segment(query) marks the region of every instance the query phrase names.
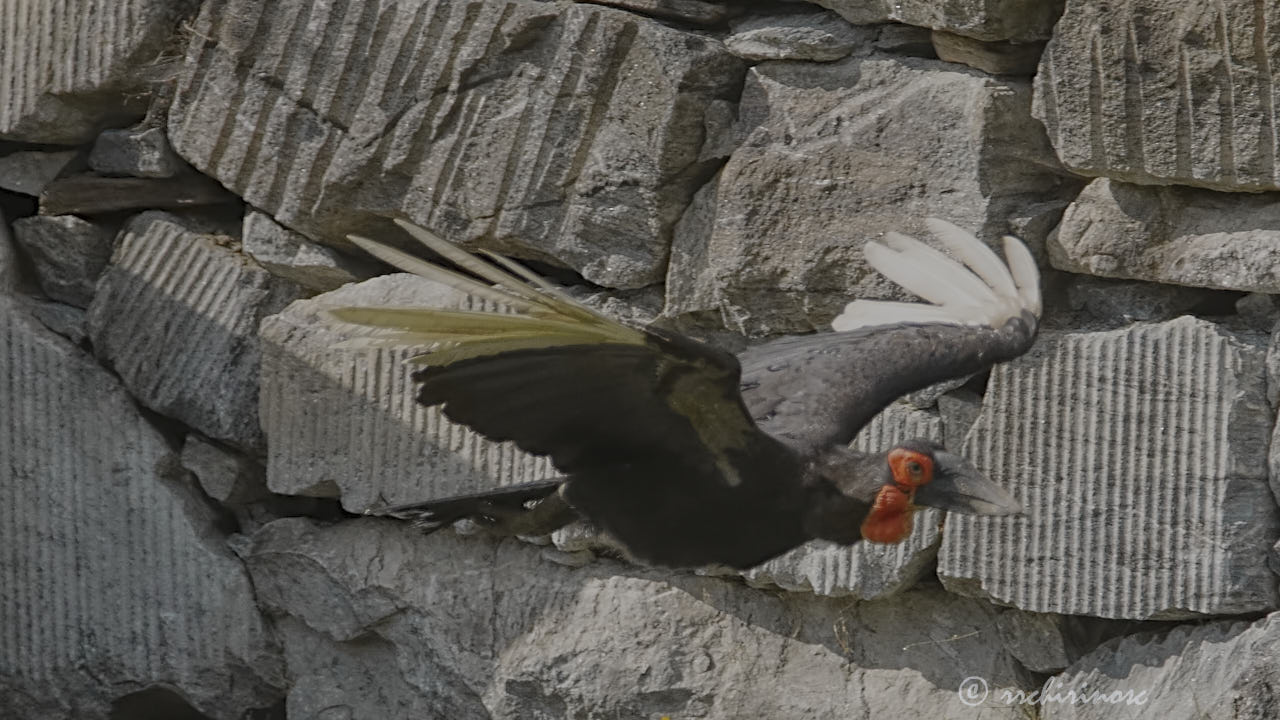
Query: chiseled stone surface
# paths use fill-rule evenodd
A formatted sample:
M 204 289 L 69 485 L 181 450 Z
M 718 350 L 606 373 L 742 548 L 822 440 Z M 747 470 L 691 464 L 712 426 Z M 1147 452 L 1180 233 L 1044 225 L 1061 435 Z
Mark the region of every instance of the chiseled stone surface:
M 1196 717 L 1205 720 L 1269 720 L 1280 716 L 1280 671 L 1275 658 L 1280 655 L 1280 614 L 1274 613 L 1253 623 L 1225 621 L 1179 627 L 1163 634 L 1145 633 L 1111 641 L 1050 680 L 1051 691 L 1063 696 L 1074 690 L 1080 702 L 1045 702 L 1041 716 L 1046 720 L 1125 720 Z
M 383 234 L 368 222 L 372 214 L 401 214 L 449 239 L 568 266 L 599 285 L 629 289 L 662 281 L 674 221 L 717 162 L 699 159 L 711 107 L 738 96 L 744 65 L 717 40 L 612 8 L 589 4 L 428 0 L 353 4 L 327 0 L 208 0 L 199 15 L 169 116 L 170 140 L 184 158 L 284 224 L 320 241 L 346 247 L 347 232 Z
M 1280 4 L 1250 0 L 1132 0 L 1122 3 L 1070 0 L 1043 57 L 1036 79 L 1035 115 L 1043 121 L 1063 163 L 1077 172 L 1144 184 L 1183 184 L 1225 190 L 1278 190 L 1276 98 L 1280 89 L 1274 69 L 1280 61 Z
M 215 521 L 165 439 L 140 413 L 118 380 L 82 351 L 40 325 L 13 301 L 0 298 L 0 424 L 0 579 L 0 699 L 6 718 L 41 720 L 104 717 L 113 698 L 157 684 L 175 690 L 211 719 L 236 720 L 250 709 L 270 706 L 281 693 L 281 659 L 258 609 L 248 575 L 212 529 Z
M 261 449 L 263 440 L 257 413 L 260 357 L 257 335 L 259 321 L 297 297 L 297 288 L 276 278 L 230 247 L 230 237 L 205 232 L 170 214 L 153 211 L 139 214 L 122 231 L 120 241 L 89 309 L 90 334 L 98 357 L 115 370 L 139 400 L 157 412 L 179 419 L 208 436 L 248 449 Z
M 742 12 L 743 8 L 736 3 L 719 0 L 575 0 L 579 2 L 589 2 L 616 7 L 657 18 L 680 21 L 694 25 L 709 26 L 723 25 L 726 20 Z
M 1213 288 L 1280 293 L 1280 194 L 1225 193 L 1184 187 L 1149 187 L 1103 178 L 1092 181 L 1068 208 L 1057 231 L 1048 239 L 1049 258 L 1055 267 L 1073 272 Z
M 302 519 L 285 519 L 259 530 L 244 553 L 262 603 L 272 612 L 310 628 L 313 638 L 300 638 L 295 626 L 283 635 L 291 667 L 303 665 L 307 675 L 345 683 L 333 705 L 383 709 L 411 692 L 438 702 L 457 718 L 678 717 L 746 717 L 1015 718 L 1020 709 L 989 707 L 976 713 L 961 703 L 955 690 L 967 675 L 982 675 L 993 688 L 1025 688 L 1032 682 L 1001 646 L 994 607 L 933 589 L 913 590 L 881 603 L 759 591 L 731 581 L 640 569 L 605 561 L 574 570 L 542 559 L 539 549 L 510 540 L 501 542 L 437 533 L 425 537 L 398 523 L 362 519 L 327 527 Z M 379 679 L 366 684 L 340 678 L 316 656 L 296 662 L 295 642 L 343 647 L 354 675 L 375 659 L 383 659 Z
M 352 349 L 337 347 L 348 336 L 318 317 L 323 308 L 386 305 L 456 307 L 465 300 L 453 289 L 406 273 L 384 276 L 293 304 L 262 322 L 261 333 L 264 354 L 261 387 L 261 416 L 268 443 L 268 485 L 273 492 L 340 498 L 344 509 L 357 513 L 385 504 L 399 504 L 556 476 L 548 460 L 531 457 L 508 443 L 493 443 L 445 419 L 437 408 L 423 408 L 415 402 L 416 388 L 410 377 L 413 367 L 405 362 L 413 353 L 412 348 Z
M 1010 231 L 1007 218 L 1021 209 L 1075 190 L 1076 182 L 1060 175 L 1041 126 L 1029 117 L 1030 85 L 1022 81 L 999 81 L 953 64 L 877 54 L 829 63 L 765 62 L 750 69 L 738 116 L 744 138 L 714 182 L 699 192 L 676 233 L 668 279 L 668 316 L 718 314 L 725 326 L 750 336 L 827 329 L 832 318 L 854 297 L 885 297 L 896 292 L 864 263 L 862 246 L 889 229 L 924 236 L 919 219 L 931 215 L 944 217 L 991 240 Z
M 850 21 L 859 24 L 869 24 L 893 21 L 940 30 L 988 41 L 1009 40 L 1023 42 L 1048 38 L 1063 8 L 1063 0 L 811 0 L 817 4 L 834 10 Z
M 13 224 L 14 237 L 30 256 L 41 289 L 51 298 L 80 308 L 87 308 L 95 293 L 98 280 L 110 260 L 115 234 L 109 227 L 71 215 L 38 215 L 17 219 Z
M 0 137 L 29 142 L 72 144 L 92 139 L 102 124 L 146 110 L 146 79 L 142 75 L 144 68 L 161 55 L 182 18 L 188 16 L 198 5 L 198 0 L 65 0 L 56 4 L 34 0 L 6 0 L 0 3 Z
M 1276 576 L 1266 566 L 1266 556 L 1280 535 L 1280 520 L 1267 478 L 1266 455 L 1274 415 L 1266 397 L 1265 343 L 1261 337 L 1234 334 L 1203 320 L 1187 317 L 1107 332 L 1046 332 L 1028 355 L 993 370 L 980 416 L 963 452 L 993 479 L 1011 489 L 1028 510 L 1025 518 L 948 517 L 937 571 L 949 589 L 1034 611 L 1138 619 L 1178 619 L 1269 610 L 1277 606 Z
M 725 46 L 732 53 L 750 61 L 771 60 L 803 60 L 825 62 L 841 59 L 858 50 L 869 51 L 877 35 L 875 27 L 854 26 L 831 11 L 779 15 L 748 16 L 731 25 L 731 33 L 725 40 Z

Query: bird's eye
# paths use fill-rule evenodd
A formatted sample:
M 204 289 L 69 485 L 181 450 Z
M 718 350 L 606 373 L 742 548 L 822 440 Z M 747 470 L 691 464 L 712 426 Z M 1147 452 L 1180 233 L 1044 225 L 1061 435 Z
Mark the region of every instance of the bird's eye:
M 930 482 L 934 471 L 932 458 L 928 455 L 908 448 L 898 447 L 888 453 L 888 461 L 893 481 L 904 487 L 918 487 Z

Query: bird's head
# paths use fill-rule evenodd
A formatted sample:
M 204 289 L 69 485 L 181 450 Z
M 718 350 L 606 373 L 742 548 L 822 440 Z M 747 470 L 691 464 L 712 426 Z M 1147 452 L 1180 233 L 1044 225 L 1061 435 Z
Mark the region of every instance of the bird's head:
M 913 512 L 923 506 L 974 515 L 1008 515 L 1022 513 L 1022 507 L 1008 492 L 989 480 L 965 458 L 947 451 L 939 444 L 930 440 L 914 439 L 896 445 L 882 453 L 867 455 L 841 448 L 827 456 L 823 475 L 836 486 L 842 496 L 864 510 L 870 506 L 855 536 L 841 503 L 827 504 L 814 525 L 817 536 L 846 543 L 862 539 L 880 543 L 899 543 L 910 534 Z
M 1022 507 L 1009 493 L 988 479 L 966 459 L 929 440 L 915 439 L 895 446 L 883 454 L 881 478 L 883 482 L 876 488 L 871 509 L 861 527 L 863 537 L 874 542 L 895 543 L 905 539 L 910 531 L 912 513 L 921 505 L 970 515 L 1008 515 L 1022 513 Z

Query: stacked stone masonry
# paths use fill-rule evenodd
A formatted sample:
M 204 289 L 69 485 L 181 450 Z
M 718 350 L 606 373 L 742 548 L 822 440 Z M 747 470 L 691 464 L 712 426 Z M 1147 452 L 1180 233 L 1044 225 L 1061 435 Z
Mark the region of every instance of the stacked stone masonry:
M 0 0 L 0 714 L 7 718 L 649 718 L 1280 718 L 1280 509 L 1280 334 L 1279 5 L 1245 0 L 776 0 L 376 0 Z M 345 238 L 353 232 L 409 247 L 391 219 L 404 217 L 458 243 L 530 261 L 588 303 L 636 324 L 653 320 L 739 350 L 775 335 L 823 331 L 852 297 L 906 298 L 867 267 L 862 246 L 892 229 L 921 236 L 927 216 L 946 217 L 991 243 L 1007 232 L 1025 238 L 1046 280 L 1044 329 L 1030 353 L 983 375 L 916 392 L 887 408 L 853 442 L 869 451 L 912 437 L 944 441 L 1023 503 L 1023 517 L 978 518 L 919 511 L 909 540 L 894 546 L 808 544 L 747 571 L 665 571 L 622 560 L 609 539 L 583 523 L 540 538 L 497 538 L 447 529 L 428 535 L 396 520 L 361 516 L 371 508 L 555 477 L 551 462 L 474 433 L 415 403 L 408 348 L 354 348 L 323 311 L 348 304 L 474 308 L 454 290 L 372 262 Z

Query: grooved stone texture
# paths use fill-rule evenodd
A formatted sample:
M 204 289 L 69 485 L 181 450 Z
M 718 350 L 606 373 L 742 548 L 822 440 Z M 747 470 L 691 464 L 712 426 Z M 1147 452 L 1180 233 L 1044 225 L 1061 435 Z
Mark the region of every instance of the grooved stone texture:
M 872 603 L 754 590 L 736 582 L 650 571 L 606 561 L 571 570 L 540 559 L 539 549 L 510 540 L 498 542 L 440 532 L 425 537 L 398 523 L 364 519 L 325 528 L 302 519 L 285 519 L 266 526 L 254 535 L 245 557 L 263 604 L 282 617 L 289 675 L 330 696 L 337 717 L 384 717 L 389 703 L 412 709 L 415 697 L 430 701 L 439 717 L 460 718 L 766 718 L 845 717 L 969 719 L 976 715 L 957 698 L 956 688 L 967 674 L 982 675 L 993 688 L 1022 688 L 1031 681 L 1001 645 L 994 607 L 933 589 L 907 592 L 891 602 Z M 979 717 L 991 719 L 1024 717 L 1020 708 L 989 707 Z M 336 656 L 344 658 L 326 666 L 311 648 Z
M 922 577 L 935 557 L 940 538 L 941 511 L 923 508 L 915 514 L 912 531 L 907 540 L 894 546 L 862 542 L 850 547 L 817 541 L 807 543 L 781 556 L 743 573 L 750 583 L 775 585 L 790 590 L 801 590 L 829 596 L 850 595 L 865 599 L 891 595 L 909 586 Z M 911 408 L 903 403 L 895 403 L 878 415 L 857 436 L 851 446 L 864 452 L 880 452 L 896 443 L 913 438 L 926 438 L 941 442 L 943 434 L 941 421 L 936 414 Z
M 1204 720 L 1270 720 L 1280 716 L 1280 668 L 1275 659 L 1280 656 L 1280 614 L 1274 613 L 1254 623 L 1222 622 L 1176 628 L 1164 635 L 1143 633 L 1107 643 L 1052 680 L 1054 690 L 1061 694 L 1074 689 L 1080 694 L 1097 693 L 1110 698 L 1118 694 L 1125 702 L 1047 703 L 1041 717 L 1047 720 L 1130 720 L 1190 717 L 1189 712 Z M 1127 703 L 1126 692 L 1146 702 Z M 1194 695 L 1194 704 L 1188 700 L 1188 688 Z
M 207 435 L 249 449 L 260 449 L 263 442 L 257 414 L 260 355 L 256 333 L 259 321 L 297 296 L 297 288 L 276 278 L 230 247 L 230 237 L 203 231 L 170 214 L 153 211 L 138 215 L 126 226 L 89 310 L 90 333 L 96 353 L 119 374 L 129 389 L 140 401 L 158 412 L 176 418 Z
M 198 0 L 6 0 L 0 4 L 0 137 L 30 142 L 74 144 L 92 139 L 102 124 L 140 113 L 146 109 L 145 82 L 141 75 L 147 65 L 160 59 L 181 19 L 196 9 Z
M 347 3 L 334 0 L 209 0 L 201 9 L 169 118 L 170 141 L 182 156 L 257 207 L 311 238 L 345 247 L 347 232 L 369 233 L 369 214 L 401 214 L 447 238 L 572 267 L 593 282 L 612 287 L 637 287 L 662 281 L 672 228 L 696 188 L 714 168 L 698 159 L 704 139 L 707 109 L 737 96 L 744 66 L 716 40 L 598 5 L 535 2 L 531 0 L 407 0 L 397 3 Z
M 1185 317 L 1172 321 L 1098 333 L 1044 333 L 1027 356 L 993 370 L 982 411 L 963 453 L 995 480 L 1010 488 L 1029 511 L 1026 518 L 948 518 L 938 571 L 947 588 L 1035 611 L 1140 619 L 1180 619 L 1205 614 L 1239 614 L 1276 608 L 1276 579 L 1265 560 L 1280 533 L 1276 507 L 1267 482 L 1266 454 L 1273 413 L 1267 402 L 1264 340 L 1234 335 L 1206 321 Z
M 750 70 L 739 110 L 739 131 L 744 139 L 715 181 L 701 189 L 677 231 L 667 282 L 667 315 L 719 315 L 725 326 L 745 334 L 758 335 L 828 329 L 830 321 L 853 297 L 884 297 L 896 292 L 864 263 L 862 245 L 888 230 L 921 233 L 920 217 L 943 216 L 983 237 L 993 238 L 1008 232 L 1007 219 L 1036 204 L 1074 192 L 1077 181 L 1063 179 L 1040 125 L 1027 115 L 1031 93 L 1027 81 L 1000 81 L 955 65 L 929 60 L 875 54 L 828 63 L 764 62 Z
M 1259 0 L 1130 0 L 1126 2 L 1070 1 L 1044 53 L 1036 80 L 1035 116 L 1043 121 L 1063 163 L 1077 172 L 1138 183 L 1191 185 L 1224 190 L 1280 190 L 1276 101 L 1280 90 L 1280 4 Z
M 1280 193 L 1251 194 L 1226 193 L 1183 187 L 1148 187 L 1102 178 L 1092 181 L 1066 211 L 1061 224 L 1046 243 L 1053 266 L 1072 272 L 1223 289 L 1280 293 Z
M 342 306 L 420 306 L 455 307 L 464 300 L 452 289 L 408 274 L 384 276 L 292 305 L 262 323 L 263 357 L 261 415 L 268 442 L 268 484 L 273 492 L 340 498 L 344 509 L 358 513 L 381 504 L 398 504 L 557 476 L 547 459 L 533 458 L 508 443 L 495 444 L 443 418 L 438 408 L 424 408 L 415 403 L 416 388 L 410 377 L 414 367 L 404 362 L 413 353 L 411 349 L 354 350 L 333 347 L 344 338 L 317 317 L 321 309 Z
M 112 698 L 157 684 L 175 690 L 212 719 L 234 720 L 250 709 L 271 705 L 279 694 L 281 660 L 272 647 L 247 574 L 213 530 L 211 516 L 163 437 L 144 419 L 117 380 L 84 353 L 40 325 L 10 300 L 0 298 L 0 473 L 0 699 L 5 718 L 40 720 L 105 717 Z
M 854 24 L 872 24 L 892 21 L 960 34 L 986 41 L 1009 40 L 1023 42 L 1048 38 L 1061 12 L 1064 0 L 809 0 L 817 4 L 834 10 Z

